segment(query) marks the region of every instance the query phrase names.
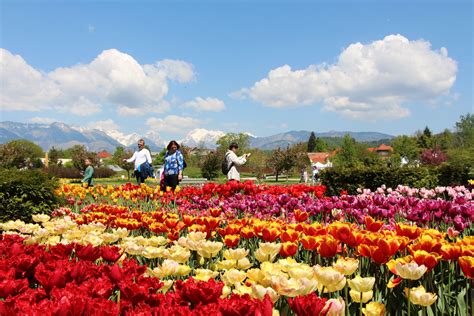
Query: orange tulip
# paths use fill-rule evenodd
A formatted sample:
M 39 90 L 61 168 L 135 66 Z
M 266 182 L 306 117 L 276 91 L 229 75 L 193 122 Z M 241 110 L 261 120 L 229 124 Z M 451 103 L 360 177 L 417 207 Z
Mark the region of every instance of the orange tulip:
M 167 239 L 174 241 L 174 240 L 178 240 L 179 238 L 179 231 L 177 230 L 173 230 L 169 232 L 167 237 L 169 238 Z
M 418 250 L 413 253 L 413 260 L 419 265 L 425 265 L 428 269 L 429 270 L 433 269 L 437 264 L 441 256 L 436 253 L 433 252 L 429 253 L 426 251 L 422 250 Z
M 281 244 L 280 255 L 284 257 L 293 256 L 295 255 L 298 249 L 298 244 L 293 242 L 285 242 Z
M 461 252 L 462 250 L 460 245 L 454 244 L 443 244 L 440 250 L 440 253 L 444 261 L 445 260 L 456 260 L 461 256 Z
M 287 229 L 281 233 L 280 238 L 282 242 L 295 242 L 298 240 L 299 236 L 299 232 L 296 231 L 291 229 Z
M 309 214 L 305 211 L 301 211 L 300 209 L 296 209 L 294 212 L 295 220 L 298 222 L 303 222 L 307 220 L 309 216 Z
M 409 246 L 409 250 L 413 253 L 417 250 L 423 250 L 427 252 L 439 252 L 439 249 L 440 251 L 442 245 L 439 239 L 435 238 L 428 234 L 423 234 L 417 239 L 415 243 Z
M 255 237 L 256 235 L 254 231 L 251 227 L 246 226 L 245 228 L 244 226 L 240 232 L 240 235 L 244 238 L 249 239 Z
M 305 235 L 311 236 L 315 236 L 326 235 L 327 233 L 327 231 L 325 227 L 324 227 L 319 223 L 311 223 L 313 224 L 308 224 L 303 226 L 303 231 Z
M 273 242 L 279 237 L 280 233 L 279 229 L 272 227 L 264 227 L 262 231 L 262 238 L 267 242 Z
M 304 249 L 309 250 L 315 250 L 319 245 L 319 240 L 317 237 L 311 236 L 305 236 L 301 238 L 300 241 Z
M 210 214 L 214 217 L 219 217 L 222 211 L 220 208 L 212 208 L 210 209 L 209 210 Z
M 372 232 L 376 232 L 382 227 L 383 223 L 382 221 L 376 221 L 370 216 L 366 216 L 364 221 L 366 226 L 366 229 Z
M 421 232 L 420 228 L 414 225 L 413 226 L 399 223 L 397 224 L 396 225 L 396 229 L 397 235 L 401 236 L 405 236 L 413 240 L 414 239 L 415 239 L 419 236 Z
M 224 242 L 228 248 L 232 248 L 237 246 L 240 240 L 240 236 L 238 235 L 226 235 L 224 238 Z
M 332 236 L 351 247 L 356 247 L 357 245 L 357 241 L 353 232 L 353 227 L 351 227 L 351 224 L 347 223 L 335 222 L 329 226 L 329 231 Z
M 179 220 L 179 218 L 170 217 L 165 220 L 165 224 L 168 228 L 172 229 L 173 228 L 178 224 Z
M 336 239 L 329 235 L 328 236 L 324 236 L 320 237 L 320 243 L 317 250 L 319 254 L 323 257 L 333 257 L 336 255 L 338 248 L 339 243 Z
M 458 258 L 458 263 L 461 268 L 461 269 L 466 277 L 472 279 L 474 278 L 474 257 L 472 256 L 462 256 Z

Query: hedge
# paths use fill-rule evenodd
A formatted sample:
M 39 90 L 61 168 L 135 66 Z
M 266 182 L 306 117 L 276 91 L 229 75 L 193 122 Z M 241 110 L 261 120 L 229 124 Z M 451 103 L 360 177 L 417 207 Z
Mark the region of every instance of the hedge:
M 47 173 L 55 176 L 59 178 L 78 179 L 82 179 L 80 172 L 77 168 L 71 167 L 54 166 L 50 166 L 50 167 L 42 169 Z M 106 167 L 95 167 L 94 170 L 94 178 L 108 178 L 115 175 L 115 171 L 112 170 Z
M 19 219 L 27 222 L 31 222 L 31 215 L 41 213 L 49 214 L 59 203 L 59 199 L 55 196 L 54 191 L 60 185 L 57 179 L 39 170 L 0 169 L 0 222 Z
M 355 194 L 358 188 L 366 188 L 374 190 L 383 185 L 394 188 L 401 184 L 419 188 L 423 187 L 428 188 L 432 188 L 437 186 L 466 185 L 469 178 L 469 168 L 466 166 L 454 166 L 447 164 L 436 167 L 410 167 L 390 168 L 386 167 L 356 168 L 329 168 L 320 172 L 321 183 L 327 187 L 327 195 L 338 195 L 342 190 L 346 190 L 351 194 Z

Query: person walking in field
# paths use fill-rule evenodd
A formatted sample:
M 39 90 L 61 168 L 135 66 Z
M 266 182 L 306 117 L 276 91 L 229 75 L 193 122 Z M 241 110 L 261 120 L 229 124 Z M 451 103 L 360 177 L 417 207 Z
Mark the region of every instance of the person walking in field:
M 83 186 L 86 187 L 93 186 L 94 184 L 93 180 L 94 170 L 91 159 L 87 158 L 86 158 L 84 162 L 86 166 L 86 167 L 83 173 L 82 171 L 83 177 L 83 178 L 81 181 Z
M 239 157 L 237 154 L 238 148 L 239 148 L 237 143 L 234 142 L 229 145 L 229 148 L 226 153 L 224 162 L 227 167 L 227 177 L 228 181 L 240 181 L 240 175 L 239 171 L 237 167 L 244 165 L 247 161 L 247 159 L 250 155 L 250 153 L 245 154 Z
M 170 187 L 173 192 L 183 177 L 183 170 L 185 167 L 184 157 L 180 150 L 180 145 L 174 140 L 169 142 L 167 147 L 167 151 L 164 158 L 164 166 L 163 175 L 164 173 L 163 183 L 161 186 L 161 190 L 166 190 L 166 187 Z
M 136 178 L 138 185 L 145 182 L 146 177 L 146 173 L 141 170 L 143 168 L 150 168 L 147 166 L 151 166 L 152 162 L 150 151 L 145 147 L 145 142 L 143 139 L 139 139 L 137 144 L 138 146 L 138 150 L 134 152 L 133 156 L 128 159 L 124 159 L 124 161 L 129 162 L 134 162 L 134 174 Z M 149 165 L 144 165 L 146 163 Z

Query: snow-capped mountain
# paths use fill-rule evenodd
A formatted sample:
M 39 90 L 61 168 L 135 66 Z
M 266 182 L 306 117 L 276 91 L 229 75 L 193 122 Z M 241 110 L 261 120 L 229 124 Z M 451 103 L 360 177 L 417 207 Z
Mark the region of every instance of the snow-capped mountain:
M 187 134 L 185 138 L 182 139 L 178 142 L 181 144 L 189 147 L 193 147 L 202 146 L 206 148 L 216 148 L 216 141 L 221 137 L 225 135 L 224 131 L 213 130 L 209 130 L 198 128 L 191 131 Z

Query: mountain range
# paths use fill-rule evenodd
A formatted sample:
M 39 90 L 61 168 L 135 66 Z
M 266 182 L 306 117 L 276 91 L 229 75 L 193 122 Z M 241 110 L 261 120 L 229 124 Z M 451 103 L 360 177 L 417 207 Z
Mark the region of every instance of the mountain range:
M 58 122 L 49 124 L 27 123 L 5 121 L 0 123 L 0 144 L 16 139 L 27 139 L 47 150 L 54 146 L 56 148 L 67 148 L 77 145 L 85 145 L 88 150 L 97 152 L 103 150 L 114 152 L 116 147 L 120 146 L 134 148 L 136 141 L 140 138 L 144 138 L 146 143 L 152 151 L 159 151 L 166 146 L 166 142 L 162 141 L 158 135 L 147 134 L 143 137 L 136 133 L 125 135 L 118 131 L 110 131 L 72 126 Z M 291 131 L 264 137 L 257 137 L 249 134 L 251 147 L 263 149 L 273 149 L 307 141 L 311 132 L 304 130 L 300 131 Z M 226 134 L 220 131 L 201 129 L 193 129 L 183 139 L 179 140 L 180 143 L 190 147 L 202 146 L 208 148 L 215 148 L 217 140 Z M 328 138 L 341 138 L 347 133 L 357 141 L 362 142 L 378 141 L 384 139 L 391 139 L 395 136 L 382 133 L 372 132 L 331 131 L 322 133 L 315 133 L 317 137 Z

